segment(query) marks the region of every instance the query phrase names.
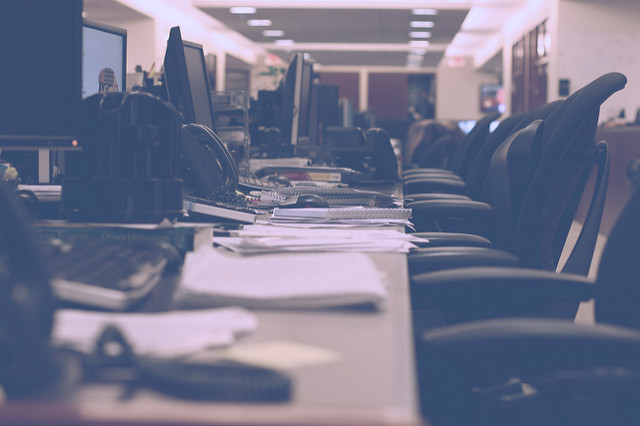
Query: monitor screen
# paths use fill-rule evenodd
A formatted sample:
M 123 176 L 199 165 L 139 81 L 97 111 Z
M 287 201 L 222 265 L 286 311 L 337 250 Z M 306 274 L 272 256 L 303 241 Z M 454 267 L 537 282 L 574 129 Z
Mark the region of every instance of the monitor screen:
M 285 143 L 290 142 L 291 145 L 297 145 L 300 138 L 305 138 L 309 136 L 309 116 L 311 92 L 313 76 L 313 63 L 304 59 L 303 53 L 295 53 L 289 63 L 282 86 L 282 95 L 283 103 L 282 107 L 283 115 L 283 123 L 282 130 Z
M 171 28 L 164 60 L 164 82 L 166 86 L 169 101 L 183 114 L 185 123 L 198 123 L 216 131 L 214 114 L 206 71 L 206 67 L 202 45 L 182 40 L 180 27 Z
M 491 112 L 498 112 L 503 113 L 506 111 L 505 100 L 505 94 L 502 85 L 498 84 L 482 84 L 480 87 L 480 111 L 484 113 Z
M 78 137 L 80 120 L 82 56 L 82 1 L 20 0 L 2 4 L 0 16 L 0 51 L 2 55 L 0 86 L 0 112 L 3 124 L 0 128 L 0 149 L 43 149 L 50 148 L 69 149 L 78 147 Z
M 84 18 L 83 23 L 82 78 L 82 94 L 83 98 L 99 92 L 118 91 L 126 90 L 126 56 L 127 30 Z

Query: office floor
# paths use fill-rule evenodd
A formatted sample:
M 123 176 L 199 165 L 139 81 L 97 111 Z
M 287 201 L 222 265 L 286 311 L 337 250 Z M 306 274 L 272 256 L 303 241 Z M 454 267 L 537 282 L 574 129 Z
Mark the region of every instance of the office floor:
M 582 302 L 575 318 L 575 323 L 582 324 L 591 325 L 595 324 L 594 301 L 593 300 L 586 302 Z M 597 268 L 599 264 L 603 249 L 607 239 L 605 235 L 600 234 L 597 241 L 593 259 L 589 273 L 589 277 L 596 278 L 597 272 Z M 560 269 L 566 260 L 568 253 L 577 239 L 581 229 L 581 223 L 574 221 L 573 225 L 569 233 L 568 242 L 572 245 L 567 245 L 564 250 L 560 260 L 558 269 Z

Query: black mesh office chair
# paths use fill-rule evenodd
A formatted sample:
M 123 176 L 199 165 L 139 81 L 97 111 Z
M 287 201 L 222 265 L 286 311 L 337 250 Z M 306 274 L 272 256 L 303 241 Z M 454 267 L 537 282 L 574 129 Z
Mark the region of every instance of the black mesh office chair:
M 500 251 L 473 247 L 423 248 L 409 253 L 409 265 L 413 286 L 420 287 L 423 280 L 417 274 L 444 268 L 487 265 L 492 265 L 487 258 L 492 250 L 501 260 L 508 252 L 518 260 L 510 264 L 544 269 L 555 269 L 593 165 L 597 163 L 600 171 L 590 217 L 582 231 L 581 248 L 571 260 L 568 271 L 586 274 L 597 235 L 606 189 L 607 166 L 606 143 L 593 143 L 600 106 L 610 95 L 623 88 L 627 81 L 623 74 L 609 73 L 593 81 L 561 103 L 544 122 L 536 121 L 511 137 L 494 154 L 485 187 L 488 210 L 494 215 L 495 223 L 490 238 Z M 438 201 L 428 200 L 408 204 L 420 208 L 414 214 L 414 222 L 431 220 L 426 209 L 432 205 L 446 204 Z M 459 204 L 461 210 L 471 215 L 465 204 L 471 204 L 472 209 L 479 210 L 483 203 L 452 200 L 448 204 Z M 437 206 L 444 214 L 453 215 L 455 205 L 450 210 Z M 509 264 L 500 260 L 500 266 Z
M 550 291 L 578 300 L 595 290 L 595 311 L 597 322 L 595 326 L 577 325 L 571 320 L 530 318 L 508 318 L 477 321 L 434 329 L 421 335 L 418 341 L 418 359 L 422 410 L 436 424 L 488 424 L 567 425 L 638 424 L 640 420 L 640 398 L 637 391 L 640 381 L 640 289 L 637 282 L 640 275 L 640 191 L 635 189 L 611 232 L 601 259 L 596 283 L 581 276 L 536 270 L 506 271 L 511 277 L 510 287 L 521 287 L 531 301 Z M 526 278 L 527 271 L 538 278 Z M 508 280 L 506 276 L 502 284 L 506 287 Z

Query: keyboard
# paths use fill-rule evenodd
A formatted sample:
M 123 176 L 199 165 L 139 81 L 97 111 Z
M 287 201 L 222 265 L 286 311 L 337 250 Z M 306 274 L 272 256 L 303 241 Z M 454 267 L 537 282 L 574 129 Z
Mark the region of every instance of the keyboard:
M 126 310 L 147 297 L 160 281 L 165 271 L 178 266 L 181 262 L 181 257 L 177 250 L 168 243 L 152 241 L 128 242 L 87 239 L 68 241 L 54 238 L 38 241 L 39 248 L 49 267 L 52 278 L 51 283 L 54 294 L 60 301 L 111 310 Z
M 278 188 L 290 186 L 290 185 L 285 184 L 258 178 L 254 177 L 248 177 L 238 176 L 238 186 L 239 190 L 244 191 L 266 191 L 273 190 Z

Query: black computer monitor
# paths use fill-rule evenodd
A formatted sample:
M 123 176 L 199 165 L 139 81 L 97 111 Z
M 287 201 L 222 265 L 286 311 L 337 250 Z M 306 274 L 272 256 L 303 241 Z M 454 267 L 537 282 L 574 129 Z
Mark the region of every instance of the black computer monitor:
M 79 147 L 78 137 L 80 125 L 82 38 L 82 0 L 53 1 L 47 0 L 20 0 L 0 3 L 0 52 L 2 59 L 0 70 L 0 150 L 33 150 L 46 148 L 73 149 Z
M 303 53 L 295 53 L 290 61 L 282 84 L 283 114 L 283 125 L 281 130 L 283 135 L 283 143 L 289 143 L 293 146 L 297 145 L 300 139 L 309 137 L 309 117 L 311 93 L 313 74 L 313 62 L 304 59 Z
M 214 113 L 206 71 L 206 67 L 202 45 L 182 40 L 180 27 L 172 27 L 170 32 L 164 59 L 164 83 L 167 89 L 167 95 L 170 102 L 183 114 L 185 123 L 197 123 L 216 131 Z
M 83 98 L 99 92 L 116 91 L 126 91 L 126 80 L 127 30 L 96 21 L 84 18 L 82 36 L 83 43 L 82 56 L 82 94 Z
M 309 138 L 311 145 L 320 146 L 323 142 L 323 132 L 327 127 L 338 126 L 341 124 L 339 108 L 339 86 L 331 84 L 326 84 L 318 82 L 313 82 L 312 87 L 309 117 Z

